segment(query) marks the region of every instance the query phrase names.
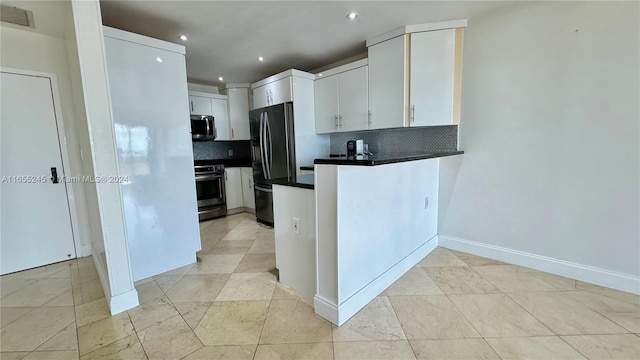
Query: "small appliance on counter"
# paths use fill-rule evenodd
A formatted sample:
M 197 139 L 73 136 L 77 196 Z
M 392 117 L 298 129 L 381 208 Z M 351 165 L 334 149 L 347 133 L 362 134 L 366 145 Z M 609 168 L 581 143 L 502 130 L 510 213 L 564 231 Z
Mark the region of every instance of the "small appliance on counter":
M 364 154 L 364 144 L 362 139 L 353 139 L 348 141 L 346 146 L 347 150 L 347 156 L 354 156 L 360 154 L 360 155 Z
M 199 141 L 214 140 L 217 134 L 215 125 L 215 121 L 213 116 L 191 115 L 191 125 L 192 141 Z

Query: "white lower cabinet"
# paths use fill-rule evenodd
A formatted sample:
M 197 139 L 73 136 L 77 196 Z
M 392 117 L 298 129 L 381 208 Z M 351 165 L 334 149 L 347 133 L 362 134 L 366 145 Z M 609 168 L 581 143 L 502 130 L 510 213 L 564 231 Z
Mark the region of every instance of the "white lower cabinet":
M 255 199 L 253 179 L 253 173 L 252 168 L 248 167 L 241 168 L 242 186 L 243 199 L 244 207 L 255 210 Z
M 228 211 L 235 209 L 244 207 L 242 183 L 241 168 L 225 168 L 225 184 L 226 206 Z

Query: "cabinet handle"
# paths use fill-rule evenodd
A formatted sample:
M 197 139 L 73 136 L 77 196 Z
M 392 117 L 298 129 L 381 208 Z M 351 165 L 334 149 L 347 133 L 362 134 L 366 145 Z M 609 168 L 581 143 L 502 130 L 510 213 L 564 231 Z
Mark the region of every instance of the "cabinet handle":
M 415 105 L 412 105 L 411 108 L 411 122 L 415 122 Z
M 340 130 L 342 128 L 343 124 L 342 119 L 342 115 L 340 114 L 338 116 L 339 122 L 338 122 Z
M 234 130 L 232 127 L 231 132 L 231 137 L 233 140 L 234 136 Z
M 370 110 L 368 112 L 368 125 L 370 129 L 372 123 L 371 118 L 371 116 L 372 114 Z
M 339 127 L 338 122 L 338 115 L 336 115 L 338 114 L 334 115 L 334 123 L 336 128 L 338 128 Z
M 228 181 L 227 172 L 227 170 L 224 170 L 225 177 L 225 181 Z
M 190 101 L 191 112 L 195 111 L 194 110 L 194 108 L 193 101 Z

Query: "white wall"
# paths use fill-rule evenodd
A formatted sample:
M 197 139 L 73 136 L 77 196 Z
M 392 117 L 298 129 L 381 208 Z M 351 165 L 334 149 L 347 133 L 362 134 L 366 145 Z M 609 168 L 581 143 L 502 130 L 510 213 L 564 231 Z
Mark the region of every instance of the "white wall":
M 2 25 L 0 29 L 0 66 L 51 73 L 56 74 L 60 97 L 66 143 L 70 164 L 66 164 L 71 173 L 66 176 L 75 176 L 84 174 L 80 153 L 79 136 L 79 131 L 85 118 L 76 116 L 69 72 L 66 43 L 64 39 L 40 34 Z M 90 255 L 89 246 L 91 239 L 91 231 L 87 214 L 87 206 L 84 183 L 66 184 L 73 188 L 78 219 L 77 224 L 79 232 L 73 236 L 78 237 L 82 246 L 76 250 L 78 256 L 85 256 Z
M 105 59 L 104 42 L 100 9 L 98 0 L 72 2 L 73 15 L 82 86 L 91 147 L 93 170 L 96 176 L 113 176 L 119 174 L 116 154 L 112 113 Z M 102 237 L 94 240 L 92 248 L 97 270 L 112 314 L 118 313 L 138 305 L 138 296 L 132 280 L 131 267 L 124 218 L 120 184 L 114 183 L 98 183 L 95 187 L 99 210 Z
M 522 2 L 470 20 L 465 36 L 460 146 L 466 153 L 457 166 L 449 201 L 440 224 L 439 234 L 566 261 L 628 275 L 636 279 L 640 274 L 640 190 L 639 107 L 640 51 L 639 6 L 638 2 L 614 3 L 580 2 Z

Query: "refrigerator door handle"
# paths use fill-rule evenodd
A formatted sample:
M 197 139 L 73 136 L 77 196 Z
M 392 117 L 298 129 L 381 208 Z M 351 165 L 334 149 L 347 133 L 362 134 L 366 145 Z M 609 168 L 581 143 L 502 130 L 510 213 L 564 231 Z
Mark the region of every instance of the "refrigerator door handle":
M 261 113 L 260 118 L 259 130 L 260 132 L 259 138 L 260 152 L 260 160 L 263 173 L 265 179 L 268 179 L 268 177 L 266 169 L 266 165 L 265 160 L 266 162 L 264 147 L 264 117 L 265 113 Z
M 265 126 L 265 131 L 267 135 L 268 133 L 268 147 L 269 145 L 268 155 L 269 159 L 268 166 L 269 179 L 271 179 L 271 175 L 273 152 L 272 139 L 269 121 L 268 114 L 265 113 L 265 121 L 266 119 Z
M 256 185 L 254 186 L 255 190 L 261 191 L 269 193 L 272 193 L 272 189 L 267 188 Z

